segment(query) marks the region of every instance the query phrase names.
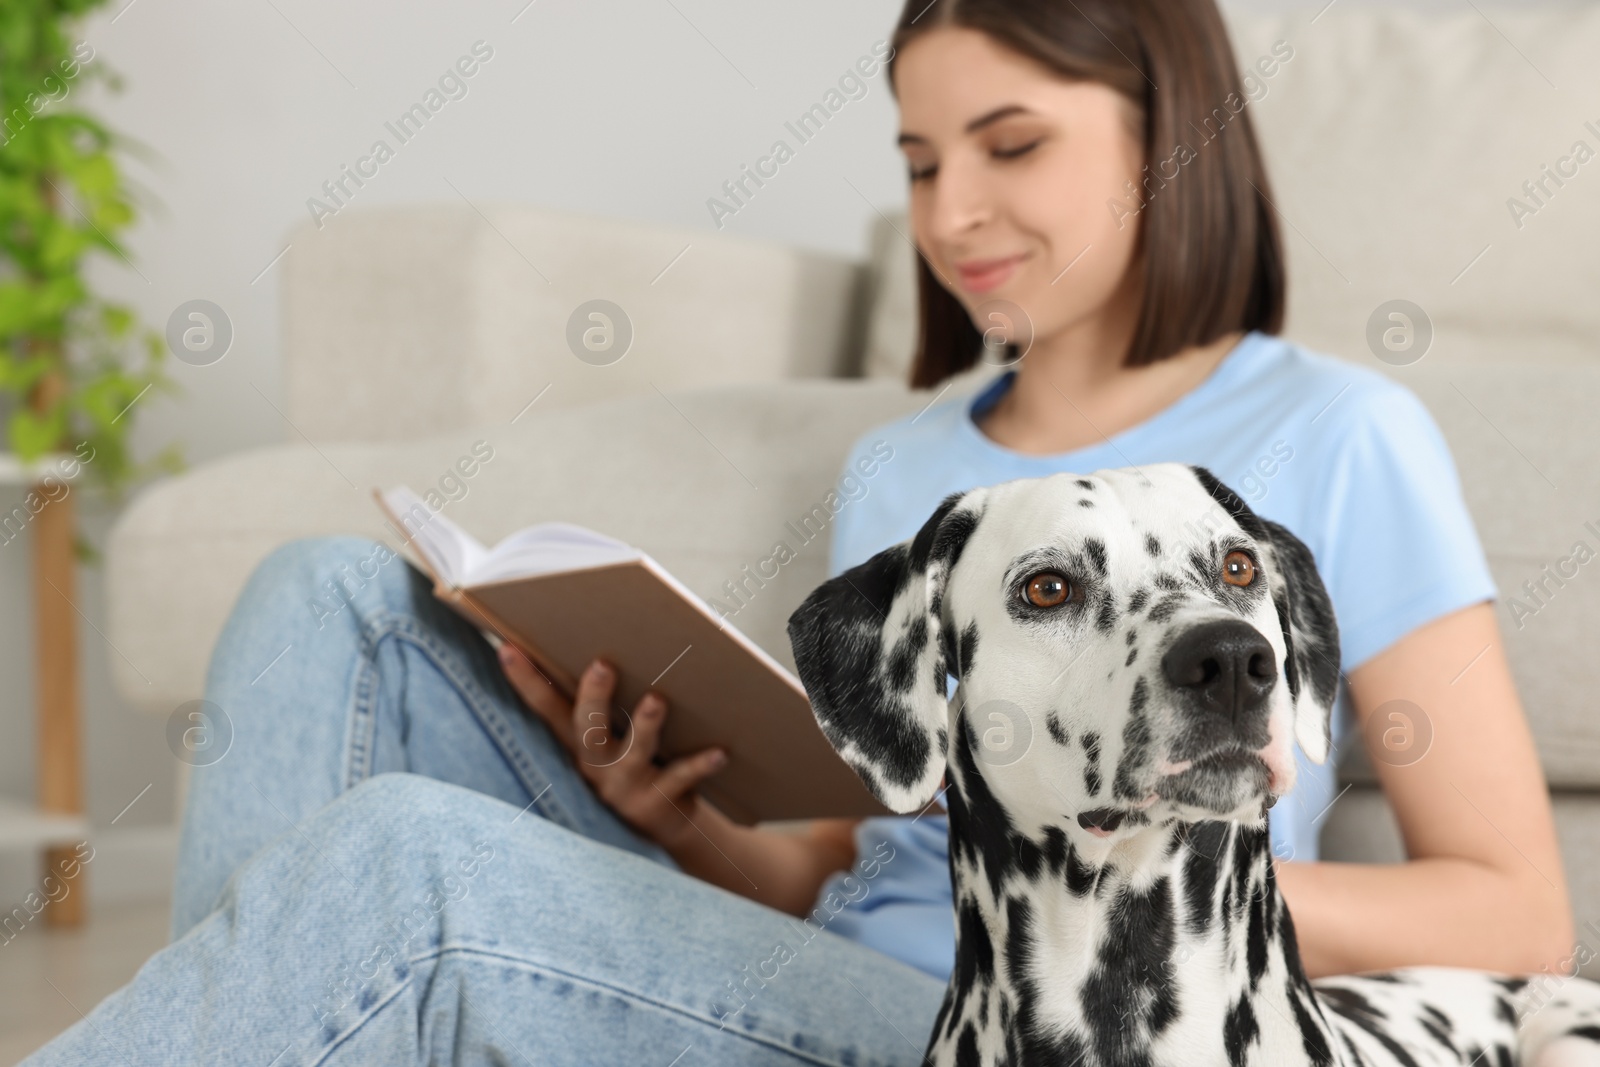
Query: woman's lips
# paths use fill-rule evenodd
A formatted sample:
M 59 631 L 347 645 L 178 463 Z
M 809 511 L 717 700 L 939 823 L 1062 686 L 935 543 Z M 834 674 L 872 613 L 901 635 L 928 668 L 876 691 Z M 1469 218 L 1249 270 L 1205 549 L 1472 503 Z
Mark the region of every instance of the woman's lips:
M 1010 278 L 1020 263 L 1026 258 L 1026 254 L 1001 259 L 970 262 L 956 266 L 963 287 L 970 292 L 981 293 L 997 288 Z

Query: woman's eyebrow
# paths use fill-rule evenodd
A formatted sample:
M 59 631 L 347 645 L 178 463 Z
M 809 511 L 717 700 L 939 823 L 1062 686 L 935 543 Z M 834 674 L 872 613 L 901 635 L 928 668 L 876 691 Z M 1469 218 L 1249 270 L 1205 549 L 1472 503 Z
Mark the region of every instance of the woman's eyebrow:
M 1008 104 L 997 108 L 969 122 L 965 128 L 965 133 L 972 133 L 989 125 L 1015 114 L 1028 114 L 1030 110 L 1019 104 Z M 897 140 L 897 147 L 910 143 L 926 143 L 926 138 L 914 133 L 901 132 Z

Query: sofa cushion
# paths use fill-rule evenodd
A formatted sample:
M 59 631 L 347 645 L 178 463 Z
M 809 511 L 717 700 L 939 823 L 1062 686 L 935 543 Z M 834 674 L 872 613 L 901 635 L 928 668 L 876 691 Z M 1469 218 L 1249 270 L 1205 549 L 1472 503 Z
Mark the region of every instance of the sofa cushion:
M 591 217 L 512 205 L 431 204 L 349 210 L 319 230 L 307 222 L 293 232 L 283 285 L 283 331 L 289 419 L 297 431 L 318 442 L 411 440 L 447 430 L 510 420 L 534 397 L 541 408 L 561 407 L 628 392 L 853 373 L 851 335 L 860 266 L 849 259 L 776 243 L 631 220 Z M 621 307 L 632 327 L 632 344 L 616 362 L 580 360 L 568 343 L 569 324 L 579 306 L 600 297 Z
M 1495 609 L 1512 671 L 1552 785 L 1600 788 L 1600 718 L 1594 714 L 1592 694 L 1600 690 L 1600 659 L 1591 652 L 1600 641 L 1600 439 L 1594 435 L 1594 411 L 1600 407 L 1600 366 L 1511 361 L 1490 365 L 1425 361 L 1392 373 L 1419 396 L 1439 424 L 1455 457 L 1466 499 L 1500 594 Z M 1349 772 L 1353 779 L 1371 781 L 1364 754 L 1353 750 Z

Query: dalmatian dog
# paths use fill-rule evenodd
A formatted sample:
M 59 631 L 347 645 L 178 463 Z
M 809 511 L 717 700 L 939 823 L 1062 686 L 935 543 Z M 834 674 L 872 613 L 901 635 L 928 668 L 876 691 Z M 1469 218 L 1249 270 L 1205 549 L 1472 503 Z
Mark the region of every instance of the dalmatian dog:
M 1295 784 L 1294 741 L 1313 762 L 1326 762 L 1339 666 L 1337 623 L 1309 549 L 1283 526 L 1261 518 L 1204 467 L 1170 463 L 1014 481 L 948 496 L 915 535 L 817 587 L 787 621 L 798 670 L 824 734 L 882 802 L 901 814 L 925 808 L 945 781 L 957 939 L 955 966 L 924 1059 L 933 1065 L 1263 1065 L 1600 1065 L 1600 986 L 1566 974 L 1521 976 L 1433 966 L 1308 981 L 1298 954 L 1292 918 L 1275 884 L 1266 811 Z

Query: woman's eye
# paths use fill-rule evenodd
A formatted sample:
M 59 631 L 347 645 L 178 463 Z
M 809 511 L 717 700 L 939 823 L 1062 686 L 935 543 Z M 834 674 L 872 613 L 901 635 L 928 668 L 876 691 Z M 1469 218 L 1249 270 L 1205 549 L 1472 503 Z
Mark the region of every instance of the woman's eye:
M 1244 587 L 1250 585 L 1254 579 L 1256 572 L 1254 562 L 1248 554 L 1240 550 L 1233 550 L 1226 555 L 1223 562 L 1223 578 L 1226 583 L 1238 587 Z
M 927 167 L 920 170 L 913 168 L 908 169 L 908 177 L 909 181 L 914 182 L 931 177 L 936 171 L 936 167 Z
M 1057 572 L 1042 572 L 1031 577 L 1023 588 L 1022 595 L 1027 602 L 1036 607 L 1047 608 L 1059 606 L 1071 598 L 1072 586 L 1069 580 Z
M 1038 146 L 1040 140 L 1036 140 L 1027 144 L 1013 148 L 1001 149 L 996 149 L 993 154 L 999 158 L 1008 159 L 1015 158 L 1024 155 Z

